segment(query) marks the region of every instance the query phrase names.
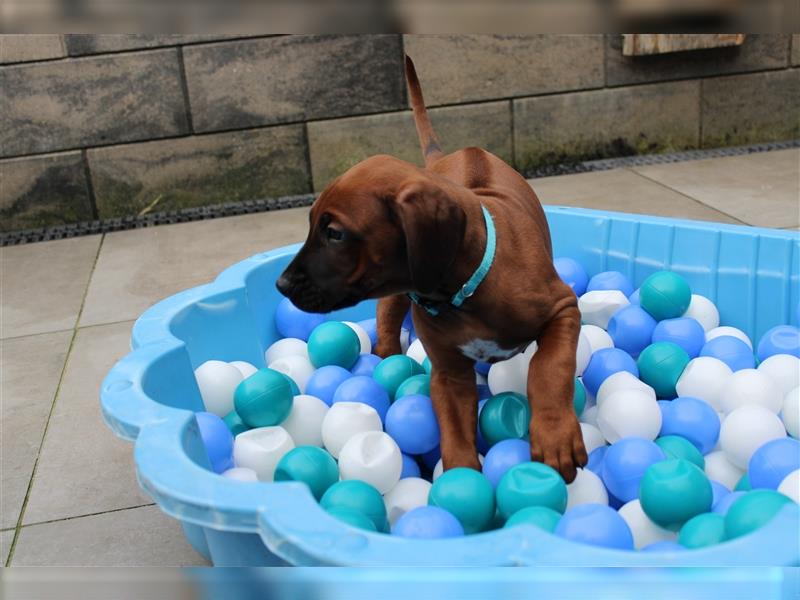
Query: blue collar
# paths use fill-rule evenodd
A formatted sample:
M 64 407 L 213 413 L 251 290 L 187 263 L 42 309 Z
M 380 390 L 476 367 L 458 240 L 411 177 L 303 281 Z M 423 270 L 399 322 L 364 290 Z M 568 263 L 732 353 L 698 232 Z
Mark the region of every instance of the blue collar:
M 451 299 L 450 304 L 455 307 L 460 307 L 464 301 L 473 295 L 488 273 L 493 263 L 496 247 L 496 232 L 492 217 L 486 207 L 481 205 L 485 223 L 487 235 L 487 239 L 485 251 L 481 262 L 475 271 L 469 279 Z M 409 293 L 408 295 L 411 300 L 430 314 L 434 316 L 439 313 L 439 309 L 430 303 L 421 298 L 416 293 Z

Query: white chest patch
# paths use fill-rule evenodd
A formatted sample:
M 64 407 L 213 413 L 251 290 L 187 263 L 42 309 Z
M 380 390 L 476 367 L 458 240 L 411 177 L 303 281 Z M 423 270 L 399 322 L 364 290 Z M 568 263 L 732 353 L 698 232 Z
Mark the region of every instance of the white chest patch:
M 458 347 L 465 356 L 474 360 L 485 361 L 494 358 L 504 360 L 512 357 L 520 352 L 520 348 L 506 349 L 502 348 L 496 343 L 490 340 L 475 339 Z

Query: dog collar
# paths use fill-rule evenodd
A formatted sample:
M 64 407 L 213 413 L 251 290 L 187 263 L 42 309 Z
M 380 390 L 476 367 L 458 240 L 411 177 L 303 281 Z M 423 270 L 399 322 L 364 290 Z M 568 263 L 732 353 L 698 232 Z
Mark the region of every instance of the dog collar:
M 493 263 L 496 247 L 496 232 L 492 217 L 486 207 L 481 205 L 486 228 L 487 238 L 485 251 L 480 264 L 469 279 L 450 300 L 450 304 L 455 307 L 460 307 L 464 301 L 473 295 L 488 273 Z M 440 312 L 435 303 L 422 298 L 414 293 L 407 294 L 411 300 L 430 314 L 435 316 Z

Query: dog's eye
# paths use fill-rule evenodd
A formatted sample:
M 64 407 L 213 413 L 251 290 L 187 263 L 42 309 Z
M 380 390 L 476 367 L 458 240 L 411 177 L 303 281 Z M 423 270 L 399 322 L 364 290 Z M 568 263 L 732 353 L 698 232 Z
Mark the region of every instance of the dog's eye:
M 345 235 L 344 231 L 330 227 L 326 227 L 326 235 L 329 241 L 341 241 L 344 239 Z

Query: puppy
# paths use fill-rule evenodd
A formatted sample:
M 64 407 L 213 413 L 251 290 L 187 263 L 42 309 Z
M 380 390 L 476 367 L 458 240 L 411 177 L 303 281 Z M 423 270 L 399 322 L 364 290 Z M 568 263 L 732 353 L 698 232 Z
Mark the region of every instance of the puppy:
M 536 340 L 539 348 L 531 358 L 526 389 L 532 416 L 529 427 L 532 460 L 546 463 L 558 471 L 568 483 L 574 480 L 577 467 L 587 464 L 587 455 L 572 402 L 580 319 L 575 293 L 560 280 L 553 266 L 550 233 L 541 205 L 525 179 L 501 159 L 483 149 L 471 147 L 444 155 L 431 125 L 413 63 L 406 57 L 406 77 L 416 126 L 425 162 L 425 169 L 384 154 L 368 158 L 347 171 L 325 189 L 311 209 L 308 240 L 275 284 L 301 310 L 324 313 L 353 305 L 366 298 L 379 298 L 377 313 L 378 344 L 374 352 L 384 357 L 401 352 L 399 336 L 403 319 L 411 306 L 414 327 L 431 360 L 431 397 L 440 428 L 443 468 L 466 467 L 481 470 L 475 443 L 477 424 L 477 395 L 474 362 L 508 360 Z

